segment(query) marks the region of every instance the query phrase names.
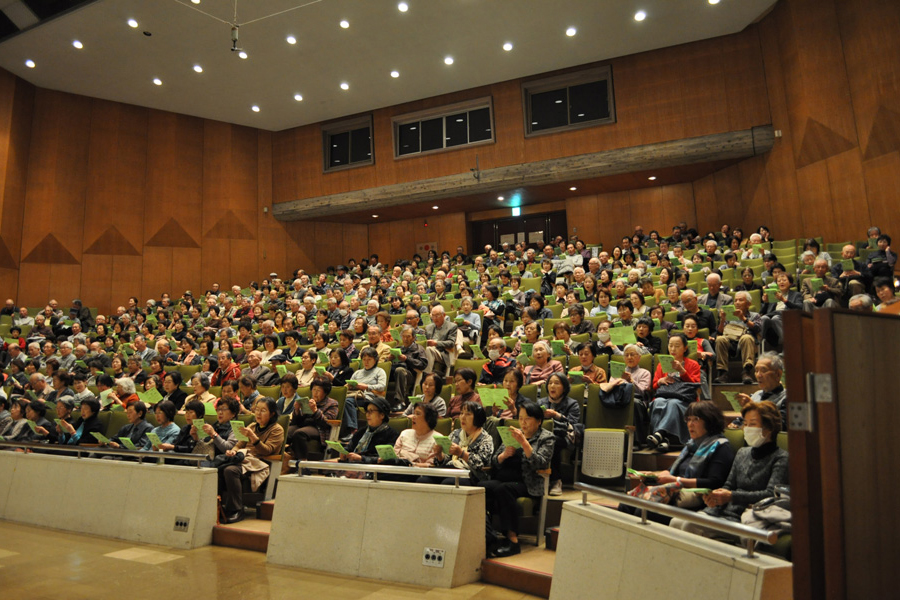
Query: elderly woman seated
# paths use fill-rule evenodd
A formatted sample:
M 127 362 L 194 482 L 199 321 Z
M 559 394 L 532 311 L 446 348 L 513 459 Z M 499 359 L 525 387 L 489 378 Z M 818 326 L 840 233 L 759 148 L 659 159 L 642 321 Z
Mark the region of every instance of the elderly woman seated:
M 776 439 L 781 429 L 781 416 L 774 404 L 768 401 L 746 404 L 742 410 L 744 439 L 748 446 L 738 450 L 726 481 L 722 486 L 703 496 L 706 507 L 702 511 L 708 515 L 733 521 L 740 521 L 744 512 L 757 502 L 774 496 L 776 486 L 788 484 L 788 453 L 777 446 Z M 708 529 L 674 518 L 670 525 L 691 532 L 708 536 L 712 535 Z
M 416 403 L 411 420 L 411 427 L 400 433 L 394 445 L 394 451 L 398 458 L 387 461 L 379 458 L 380 463 L 422 467 L 431 467 L 434 462 L 435 452 L 434 429 L 438 421 L 437 413 L 433 406 L 429 404 Z
M 539 385 L 546 381 L 552 373 L 563 373 L 564 370 L 560 362 L 551 359 L 551 348 L 549 342 L 541 340 L 534 344 L 532 356 L 533 360 L 533 364 L 526 367 L 520 362 L 516 367 L 523 372 L 524 380 L 526 385 L 530 384 Z
M 647 436 L 647 444 L 661 452 L 667 452 L 671 444 L 685 444 L 690 438 L 684 418 L 688 405 L 696 400 L 696 392 L 700 382 L 700 367 L 697 362 L 687 357 L 687 337 L 680 333 L 669 337 L 668 344 L 669 352 L 673 359 L 674 373 L 664 374 L 662 362 L 658 365 L 653 383 L 654 397 L 650 409 L 650 428 L 651 434 Z
M 287 443 L 290 449 L 290 455 L 298 461 L 297 471 L 300 467 L 299 462 L 307 460 L 308 452 L 309 440 L 317 440 L 324 447 L 331 431 L 331 426 L 327 421 L 337 419 L 339 408 L 338 402 L 328 396 L 332 388 L 332 384 L 327 379 L 317 378 L 312 381 L 310 388 L 310 398 L 302 398 L 294 402 L 291 418 L 287 433 Z M 289 460 L 289 454 L 285 453 L 282 465 L 282 474 L 290 473 Z
M 647 473 L 642 478 L 643 488 L 638 488 L 630 494 L 645 498 L 658 498 L 668 504 L 674 504 L 681 508 L 698 509 L 704 506 L 701 496 L 688 490 L 695 488 L 718 489 L 724 484 L 734 460 L 734 450 L 722 433 L 724 429 L 724 414 L 713 402 L 693 402 L 686 411 L 686 422 L 691 438 L 669 470 Z M 671 518 L 651 512 L 647 517 L 657 522 L 668 524 Z M 620 504 L 618 510 L 632 514 L 639 514 L 635 508 Z
M 37 400 L 33 400 L 25 407 L 25 414 L 27 419 L 35 425 L 33 432 L 30 428 L 27 431 L 26 441 L 37 442 L 47 441 L 50 443 L 58 443 L 58 438 L 56 426 L 46 419 L 46 415 L 47 407 L 45 403 Z
M 59 435 L 59 443 L 67 445 L 78 445 L 82 443 L 97 443 L 92 433 L 104 433 L 104 429 L 99 419 L 98 414 L 100 410 L 100 404 L 98 400 L 94 399 L 88 399 L 81 403 L 80 409 L 81 413 L 81 418 L 74 425 L 62 420 L 58 423 L 57 428 Z
M 462 405 L 466 402 L 474 402 L 480 405 L 482 404 L 480 397 L 475 390 L 475 386 L 477 379 L 476 373 L 471 368 L 459 368 L 454 375 L 454 383 L 457 394 L 452 397 L 448 404 L 448 416 L 455 417 L 459 416 Z
M 191 378 L 190 382 L 194 393 L 189 395 L 185 399 L 185 405 L 192 400 L 197 400 L 203 403 L 208 403 L 215 402 L 216 398 L 213 394 L 209 393 L 210 383 L 209 377 L 202 373 L 195 373 Z
M 447 408 L 446 401 L 440 395 L 443 388 L 443 381 L 441 377 L 434 373 L 428 373 L 423 376 L 421 383 L 422 398 L 421 403 L 430 404 L 434 407 L 437 412 L 439 418 L 447 416 Z M 402 414 L 405 416 L 412 416 L 416 405 L 415 403 L 411 403 Z
M 180 430 L 175 439 L 168 443 L 164 443 L 159 446 L 159 449 L 165 451 L 172 451 L 180 453 L 192 453 L 199 437 L 198 431 L 202 433 L 204 423 L 205 407 L 203 403 L 196 400 L 190 400 L 184 406 L 184 412 L 187 423 Z
M 153 430 L 153 426 L 146 421 L 147 407 L 141 400 L 128 405 L 126 412 L 128 423 L 119 429 L 114 438 L 110 443 L 108 447 L 117 448 L 122 448 L 121 438 L 127 438 L 133 443 L 136 448 L 142 448 L 147 446 L 149 442 L 146 434 Z
M 377 397 L 384 397 L 387 387 L 387 376 L 384 370 L 378 366 L 378 354 L 374 347 L 368 346 L 359 353 L 362 364 L 362 368 L 354 372 L 348 383 L 348 393 L 346 398 L 343 421 L 346 428 L 351 435 L 357 428 L 357 405 L 370 401 Z M 354 381 L 356 385 L 350 385 L 350 381 Z
M 175 406 L 171 401 L 163 400 L 158 403 L 155 407 L 155 414 L 157 422 L 157 426 L 150 432 L 158 437 L 161 445 L 166 445 L 173 444 L 180 431 L 179 427 L 173 422 L 176 414 Z M 143 448 L 143 450 L 162 450 L 162 446 L 155 446 L 153 442 L 148 438 L 147 444 Z
M 459 420 L 460 427 L 454 430 L 449 437 L 450 444 L 449 453 L 445 454 L 440 444 L 435 444 L 434 467 L 455 468 L 469 471 L 469 479 L 460 481 L 473 486 L 489 477 L 484 468 L 490 466 L 494 445 L 491 435 L 483 429 L 487 416 L 484 409 L 479 403 L 468 401 L 462 404 Z M 419 478 L 418 482 L 425 483 L 456 484 L 454 478 L 423 477 Z
M 235 462 L 219 469 L 219 490 L 228 523 L 234 523 L 244 519 L 243 491 L 246 483 L 252 491 L 258 490 L 268 476 L 272 457 L 281 451 L 284 440 L 284 430 L 277 422 L 277 414 L 276 401 L 271 398 L 262 398 L 257 403 L 255 409 L 255 422 L 239 430 L 250 441 L 241 441 L 225 452 L 225 456 L 232 458 Z
M 572 385 L 563 373 L 553 373 L 547 381 L 547 388 L 548 396 L 539 399 L 538 403 L 544 411 L 544 416 L 553 420 L 553 433 L 556 440 L 551 462 L 550 489 L 549 494 L 553 496 L 562 495 L 561 468 L 561 454 L 563 449 L 570 447 L 568 440 L 570 425 L 573 430 L 573 435 L 576 440 L 583 434 L 583 427 L 581 423 L 581 401 L 568 397 Z
M 518 415 L 520 428 L 510 427 L 509 432 L 516 443 L 513 447 L 501 444 L 496 448 L 492 460 L 491 478 L 477 484 L 485 488 L 487 509 L 491 517 L 499 522 L 500 530 L 507 537 L 500 541 L 489 525 L 488 537 L 493 539 L 489 546 L 489 555 L 493 557 L 511 556 L 520 552 L 518 540 L 519 523 L 518 508 L 516 502 L 519 497 L 540 498 L 543 494 L 543 480 L 539 472 L 550 468 L 555 442 L 553 434 L 542 428 L 543 411 L 537 403 L 527 401 L 520 407 Z
M 9 406 L 9 420 L 4 430 L 0 431 L 0 435 L 7 441 L 26 441 L 31 431 L 27 425 L 26 408 L 29 402 L 22 397 L 11 399 Z
M 395 446 L 399 433 L 389 425 L 391 407 L 387 399 L 376 397 L 365 404 L 366 426 L 357 430 L 346 447 L 349 453 L 340 455 L 339 461 L 346 462 L 376 463 L 379 459 L 376 446 L 383 445 Z M 411 405 L 410 410 L 415 406 Z
M 127 377 L 123 377 L 115 380 L 115 389 L 108 394 L 107 399 L 109 407 L 116 405 L 126 408 L 130 405 L 141 400 L 136 392 L 136 386 L 135 381 Z

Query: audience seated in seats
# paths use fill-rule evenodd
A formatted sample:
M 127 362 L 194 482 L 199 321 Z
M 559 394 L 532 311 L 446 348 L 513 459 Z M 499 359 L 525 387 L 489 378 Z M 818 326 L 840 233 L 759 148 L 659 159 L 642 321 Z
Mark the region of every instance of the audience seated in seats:
M 503 557 L 520 553 L 519 538 L 519 522 L 517 498 L 528 497 L 537 500 L 543 495 L 544 484 L 540 472 L 549 469 L 554 451 L 555 438 L 551 432 L 542 428 L 543 411 L 537 403 L 526 400 L 518 411 L 519 428 L 510 427 L 510 433 L 520 447 L 508 446 L 501 444 L 495 449 L 491 464 L 491 478 L 477 484 L 485 488 L 487 509 L 489 514 L 487 531 L 488 553 L 490 557 Z M 495 532 L 491 523 L 492 519 L 497 521 L 503 539 Z
M 357 430 L 346 445 L 348 452 L 339 457 L 340 462 L 358 462 L 370 464 L 378 463 L 379 457 L 375 446 L 384 445 L 395 446 L 399 433 L 389 425 L 390 411 L 390 406 L 385 398 L 376 397 L 371 400 L 367 400 L 365 405 L 366 421 L 366 426 Z M 412 413 L 413 405 L 408 410 Z
M 470 479 L 461 479 L 460 484 L 473 486 L 488 478 L 485 468 L 490 466 L 494 448 L 491 435 L 483 429 L 487 417 L 484 409 L 480 404 L 473 402 L 465 402 L 462 406 L 459 418 L 460 427 L 451 432 L 449 453 L 445 455 L 440 445 L 435 444 L 434 467 L 468 470 Z M 423 477 L 418 478 L 420 483 L 436 483 L 451 485 L 455 483 L 454 478 Z
M 307 460 L 309 452 L 309 440 L 317 440 L 324 448 L 325 440 L 329 438 L 331 427 L 328 421 L 337 419 L 339 408 L 338 402 L 329 396 L 332 386 L 331 382 L 324 378 L 315 378 L 311 383 L 309 398 L 294 402 L 287 433 L 286 442 L 291 454 L 285 453 L 282 465 L 282 475 L 291 472 L 289 461 L 292 457 L 298 461 L 298 472 L 300 467 L 299 462 Z
M 840 280 L 829 273 L 827 261 L 820 258 L 815 260 L 813 269 L 816 279 L 820 280 L 818 289 L 813 288 L 813 278 L 804 279 L 801 286 L 801 292 L 803 296 L 803 309 L 810 312 L 816 308 L 839 308 L 843 293 L 843 285 Z
M 7 430 L 13 422 L 13 419 L 10 412 L 11 401 L 5 394 L 0 394 L 0 436 L 4 435 Z
M 715 351 L 717 371 L 716 383 L 728 383 L 728 363 L 729 353 L 736 348 L 741 359 L 742 369 L 742 384 L 753 384 L 753 369 L 757 354 L 757 337 L 761 330 L 761 316 L 750 309 L 751 299 L 749 292 L 742 290 L 735 293 L 733 318 L 728 318 L 724 310 L 719 310 L 719 318 L 718 335 L 715 341 Z
M 214 372 L 210 379 L 210 386 L 221 386 L 225 381 L 232 380 L 239 380 L 241 375 L 240 369 L 239 365 L 234 362 L 230 351 L 220 351 L 218 354 L 218 367 Z
M 879 302 L 875 309 L 876 311 L 880 311 L 895 304 L 900 301 L 900 297 L 895 296 L 895 290 L 893 281 L 887 277 L 880 277 L 875 280 L 874 285 L 877 298 Z
M 856 247 L 850 243 L 842 248 L 841 260 L 831 263 L 831 275 L 842 283 L 845 297 L 866 293 L 871 286 L 872 280 L 869 270 L 865 262 L 856 259 Z
M 725 426 L 723 413 L 712 401 L 693 402 L 687 409 L 685 418 L 690 438 L 669 470 L 648 473 L 652 477 L 640 477 L 644 489 L 638 488 L 629 494 L 648 499 L 657 500 L 683 508 L 697 510 L 705 506 L 702 496 L 690 490 L 698 488 L 718 489 L 723 486 L 731 469 L 735 453 L 723 432 Z M 647 518 L 667 525 L 672 518 L 650 512 Z M 638 516 L 639 510 L 621 503 L 617 509 Z
M 597 355 L 597 346 L 592 342 L 586 341 L 577 345 L 575 350 L 580 363 L 577 368 L 570 369 L 570 377 L 573 383 L 598 384 L 605 383 L 607 379 L 606 371 L 593 363 Z M 571 371 L 573 370 L 580 371 L 581 375 L 578 381 L 574 380 Z
M 700 307 L 697 294 L 692 289 L 686 289 L 681 294 L 681 300 L 684 310 L 678 314 L 679 321 L 683 321 L 686 316 L 691 315 L 695 317 L 697 321 L 698 329 L 707 329 L 712 336 L 717 330 L 717 323 L 715 315 L 708 309 Z
M 544 417 L 553 420 L 553 434 L 555 438 L 554 451 L 551 462 L 550 487 L 550 495 L 557 496 L 562 494 L 561 465 L 561 454 L 563 449 L 572 448 L 579 443 L 583 435 L 583 426 L 581 422 L 581 401 L 569 397 L 571 385 L 563 373 L 552 373 L 546 382 L 548 395 L 539 399 L 538 403 L 544 411 Z
M 439 418 L 443 418 L 447 416 L 447 407 L 445 399 L 440 396 L 443 386 L 443 379 L 435 373 L 425 373 L 421 382 L 422 398 L 421 403 L 428 404 L 433 406 Z M 408 405 L 403 414 L 405 416 L 412 416 L 416 403 Z
M 115 406 L 120 406 L 126 409 L 129 405 L 141 400 L 136 392 L 135 380 L 127 377 L 123 377 L 115 380 L 115 389 L 108 394 L 107 401 L 111 402 L 110 407 Z
M 244 518 L 243 494 L 246 483 L 250 490 L 256 492 L 267 479 L 271 465 L 271 459 L 281 451 L 284 441 L 284 431 L 277 421 L 276 400 L 265 397 L 256 403 L 255 421 L 239 430 L 250 441 L 240 441 L 223 454 L 232 461 L 219 466 L 219 491 L 226 517 L 226 522 L 233 523 L 240 521 Z
M 171 402 L 164 400 L 158 403 L 155 407 L 155 414 L 157 426 L 152 429 L 151 433 L 155 434 L 159 439 L 160 444 L 172 444 L 180 432 L 179 427 L 173 422 L 177 411 Z M 162 446 L 154 446 L 153 442 L 148 439 L 147 443 L 142 450 L 162 451 Z
M 204 373 L 195 373 L 191 378 L 191 384 L 194 393 L 189 395 L 185 399 L 185 404 L 193 400 L 198 400 L 204 403 L 211 403 L 216 401 L 216 397 L 208 391 L 211 385 L 209 379 Z
M 315 369 L 318 359 L 318 355 L 315 349 L 311 348 L 301 354 L 301 369 L 296 372 L 295 375 L 298 383 L 298 387 L 310 387 L 317 374 Z
M 28 401 L 21 397 L 17 397 L 6 401 L 9 402 L 9 414 L 6 427 L 0 433 L 5 441 L 28 441 L 31 431 L 27 425 L 26 408 L 28 405 Z
M 474 402 L 479 405 L 483 404 L 480 397 L 475 390 L 477 377 L 474 371 L 469 368 L 462 368 L 457 370 L 454 376 L 454 385 L 456 393 L 450 400 L 448 404 L 448 416 L 453 418 L 458 417 L 463 403 L 468 402 Z
M 541 323 L 536 320 L 531 320 L 524 324 L 523 335 L 520 337 L 512 351 L 512 354 L 517 357 L 522 353 L 522 344 L 531 344 L 533 345 L 540 341 L 543 330 Z
M 148 408 L 141 400 L 128 405 L 125 410 L 128 421 L 128 424 L 122 426 L 114 436 L 110 436 L 110 442 L 107 447 L 116 448 L 123 448 L 120 438 L 129 438 L 136 448 L 143 448 L 150 444 L 146 434 L 152 431 L 153 426 L 145 420 Z
M 524 380 L 526 385 L 530 384 L 539 385 L 548 379 L 551 374 L 555 373 L 564 372 L 562 365 L 559 361 L 552 360 L 551 355 L 551 348 L 549 342 L 544 340 L 540 340 L 534 344 L 532 352 L 533 364 L 526 367 L 520 362 L 517 364 L 517 368 L 523 373 Z
M 697 346 L 697 361 L 701 366 L 701 399 L 706 400 L 711 400 L 711 396 L 710 383 L 708 379 L 708 372 L 706 367 L 714 365 L 716 361 L 716 356 L 713 345 L 708 339 L 699 338 L 699 326 L 696 317 L 692 315 L 686 315 L 682 322 L 683 332 L 688 339 L 689 347 L 691 342 L 696 342 Z M 692 354 L 690 348 L 688 354 Z
M 489 385 L 500 385 L 507 371 L 516 367 L 516 360 L 512 356 L 506 343 L 502 337 L 496 336 L 490 339 L 486 345 L 487 355 L 490 361 L 483 366 L 480 374 L 479 383 Z
M 711 516 L 739 522 L 747 509 L 757 502 L 774 496 L 776 486 L 788 484 L 788 453 L 777 445 L 776 438 L 781 429 L 781 416 L 777 408 L 769 401 L 746 404 L 742 410 L 744 438 L 747 446 L 738 450 L 726 481 L 722 486 L 703 496 L 706 507 L 703 512 Z M 676 518 L 671 521 L 670 526 L 706 536 L 720 535 L 706 528 Z
M 104 433 L 104 429 L 98 416 L 100 405 L 96 399 L 88 399 L 80 405 L 81 417 L 73 424 L 66 421 L 61 421 L 57 426 L 59 437 L 59 443 L 65 445 L 95 444 L 98 441 L 93 437 L 92 433 Z
M 385 397 L 387 386 L 387 375 L 378 365 L 378 353 L 374 347 L 368 346 L 360 352 L 360 359 L 362 368 L 354 372 L 348 383 L 348 393 L 345 401 L 344 418 L 344 425 L 348 432 L 344 437 L 347 438 L 357 430 L 357 406 L 372 400 L 376 397 Z M 350 381 L 356 382 L 351 386 Z
M 683 334 L 674 334 L 669 337 L 668 344 L 669 353 L 673 358 L 673 365 L 677 373 L 671 374 L 664 374 L 662 361 L 657 367 L 653 382 L 654 396 L 650 409 L 650 434 L 647 438 L 648 446 L 662 452 L 667 452 L 671 444 L 681 445 L 687 442 L 689 437 L 684 417 L 688 405 L 696 400 L 696 392 L 700 382 L 700 367 L 697 362 L 687 357 L 687 337 Z
M 400 465 L 424 467 L 429 467 L 433 466 L 435 455 L 434 429 L 437 424 L 438 416 L 433 404 L 417 403 L 411 416 L 411 427 L 401 432 L 394 445 L 394 449 L 397 459 L 384 460 L 379 458 L 379 463 L 391 465 Z M 400 476 L 402 480 L 415 480 L 415 476 L 406 477 Z
M 176 371 L 167 372 L 163 380 L 163 384 L 161 392 L 163 399 L 167 400 L 173 403 L 178 411 L 181 411 L 187 397 L 186 392 L 182 391 L 179 386 L 181 385 L 183 380 L 180 372 Z

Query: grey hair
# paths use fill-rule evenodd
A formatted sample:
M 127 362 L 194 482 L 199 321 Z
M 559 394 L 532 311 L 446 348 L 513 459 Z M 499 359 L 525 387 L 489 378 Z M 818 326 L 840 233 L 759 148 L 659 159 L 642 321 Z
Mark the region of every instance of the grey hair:
M 540 340 L 533 345 L 533 349 L 535 349 L 542 346 L 545 350 L 549 356 L 552 356 L 552 350 L 551 346 L 549 342 L 545 340 Z
M 752 297 L 749 292 L 745 291 L 739 291 L 735 293 L 734 298 L 736 299 L 739 297 L 744 297 L 748 302 L 752 303 Z
M 641 354 L 640 349 L 637 345 L 633 344 L 627 344 L 623 350 L 623 354 L 627 353 L 629 350 L 633 350 L 639 354 Z
M 121 378 L 115 380 L 116 386 L 121 387 L 124 393 L 128 395 L 136 393 L 134 380 L 126 377 Z
M 856 294 L 850 298 L 850 303 L 857 302 L 861 304 L 863 308 L 867 310 L 871 310 L 873 306 L 873 302 L 870 296 L 864 293 L 862 294 Z
M 803 261 L 803 260 L 806 256 L 810 256 L 815 259 L 816 255 L 815 253 L 809 250 L 805 250 L 800 256 L 800 260 Z
M 715 281 L 717 280 L 717 281 L 721 282 L 721 276 L 717 273 L 710 273 L 706 278 L 707 283 L 709 283 L 711 279 Z
M 687 288 L 682 291 L 682 295 L 683 295 L 687 294 L 689 298 L 691 296 L 695 297 L 697 296 L 696 292 L 692 289 L 691 288 Z
M 73 344 L 68 341 L 64 341 L 60 343 L 60 348 L 66 348 L 71 349 L 73 348 Z
M 784 364 L 782 356 L 775 352 L 769 351 L 762 354 L 758 357 L 757 362 L 760 360 L 766 360 L 769 362 L 773 369 L 783 372 L 784 370 Z

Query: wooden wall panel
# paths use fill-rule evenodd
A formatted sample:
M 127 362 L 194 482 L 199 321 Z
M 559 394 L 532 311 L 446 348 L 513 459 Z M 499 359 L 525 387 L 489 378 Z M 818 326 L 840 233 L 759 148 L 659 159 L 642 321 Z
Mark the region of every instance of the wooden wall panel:
M 600 219 L 598 219 L 598 200 L 596 195 L 566 199 L 567 224 L 570 235 L 577 235 L 580 239 L 593 243 L 600 240 Z
M 375 223 L 368 225 L 368 254 L 378 254 L 382 261 L 391 251 L 391 229 L 389 223 L 383 222 L 381 223 Z
M 353 258 L 358 262 L 360 259 L 369 255 L 368 225 L 344 223 L 342 232 L 343 240 L 343 251 L 340 256 L 335 258 L 340 260 L 342 264 L 346 264 L 349 259 Z
M 622 232 L 631 229 L 634 217 L 648 218 L 637 205 L 634 196 L 628 192 L 618 192 L 601 194 L 597 196 L 597 216 L 600 226 L 600 238 L 596 241 L 601 242 L 610 248 L 618 243 L 617 237 L 621 238 Z M 653 228 L 648 223 L 643 225 L 647 231 Z
M 766 225 L 772 232 L 772 212 L 770 204 L 768 183 L 766 172 L 765 161 L 763 157 L 756 157 L 742 161 L 738 166 L 740 180 L 742 204 L 742 215 L 741 220 L 745 228 L 752 227 L 754 231 L 761 225 Z M 719 229 L 714 226 L 701 232 Z
M 337 265 L 339 260 L 343 260 L 342 256 L 343 252 L 343 227 L 341 223 L 319 222 L 314 223 L 315 249 L 315 263 L 321 268 L 328 265 Z
M 30 148 L 31 128 L 35 87 L 0 69 L 0 288 L 7 297 L 16 298 L 18 289 L 20 255 L 27 183 L 27 171 Z

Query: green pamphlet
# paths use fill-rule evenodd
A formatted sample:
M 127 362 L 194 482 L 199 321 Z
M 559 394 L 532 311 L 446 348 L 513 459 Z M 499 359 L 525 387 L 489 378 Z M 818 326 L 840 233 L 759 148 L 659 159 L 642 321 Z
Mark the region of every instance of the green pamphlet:
M 427 337 L 423 334 L 417 334 L 416 337 L 416 341 L 421 344 L 423 344 L 427 342 Z
M 509 427 L 506 426 L 496 427 L 504 445 L 508 447 L 518 448 L 522 448 L 521 444 L 513 437 Z
M 658 477 L 655 473 L 645 472 L 641 472 L 630 468 L 626 470 L 630 474 L 641 479 L 646 483 L 652 484 L 658 481 Z
M 532 355 L 533 351 L 534 344 L 530 343 L 523 342 L 520 347 L 521 353 L 525 355 L 530 357 Z
M 137 393 L 141 401 L 148 405 L 154 405 L 161 401 L 163 398 L 162 394 L 155 388 L 151 388 L 151 389 L 143 392 Z
M 301 409 L 301 413 L 305 415 L 309 415 L 314 414 L 310 406 L 309 399 L 308 397 L 299 397 L 297 401 Z
M 399 359 L 400 355 L 402 354 L 402 350 L 399 348 L 391 348 L 390 351 L 394 359 Z
M 582 287 L 577 287 L 579 288 L 576 288 L 578 292 L 580 301 L 584 302 L 586 298 L 584 290 Z
M 476 344 L 470 344 L 469 346 L 472 351 L 473 355 L 478 359 L 486 359 L 480 347 Z
M 506 290 L 501 294 L 502 298 L 509 300 L 513 298 L 514 294 L 511 290 Z
M 722 393 L 723 395 L 731 406 L 733 411 L 740 412 L 742 408 L 740 404 L 736 399 L 736 395 L 740 392 L 732 391 L 723 391 Z
M 688 340 L 688 344 L 689 352 L 693 354 L 698 352 L 698 344 L 697 340 Z
M 302 359 L 302 356 L 297 356 L 292 359 L 292 362 L 296 363 L 300 363 Z
M 516 358 L 518 363 L 522 365 L 523 366 L 527 366 L 532 364 L 532 360 L 526 355 L 524 353 L 520 353 Z
M 681 492 L 690 492 L 702 495 L 710 494 L 713 490 L 710 488 L 683 488 Z
M 867 240 L 867 244 L 868 248 L 872 249 L 876 249 L 877 247 L 877 238 L 868 238 Z
M 346 381 L 347 387 L 353 388 L 357 387 L 358 383 L 356 380 L 352 380 L 352 379 Z
M 671 374 L 674 375 L 678 375 L 679 373 L 678 369 L 674 365 L 675 360 L 673 356 L 669 355 L 658 354 L 657 357 L 662 368 L 663 374 L 667 375 Z
M 564 350 L 565 342 L 562 340 L 552 340 L 551 342 L 552 356 L 558 356 L 564 354 Z
M 32 390 L 28 390 L 27 393 L 28 397 L 35 401 L 38 400 L 38 399 L 34 391 Z
M 375 448 L 377 452 L 379 457 L 383 460 L 394 460 L 398 459 L 398 458 L 394 450 L 393 446 L 389 445 L 376 445 Z
M 580 383 L 584 376 L 583 370 L 570 370 L 568 373 L 569 378 L 573 380 L 573 383 L 577 384 Z
M 110 439 L 109 439 L 105 436 L 104 435 L 97 432 L 90 432 L 93 437 L 99 442 L 102 444 L 108 444 L 110 443 Z
M 82 368 L 86 370 L 89 368 L 84 360 L 76 360 L 74 364 L 78 367 Z
M 814 272 L 814 265 L 804 265 L 803 267 L 803 271 L 806 273 L 810 273 Z
M 726 321 L 733 321 L 737 320 L 735 316 L 735 305 L 723 305 L 722 309 L 724 313 Z
M 702 263 L 692 263 L 691 272 L 701 272 L 705 265 Z
M 778 289 L 765 289 L 766 301 L 768 303 L 776 303 L 778 300 L 776 296 Z
M 756 254 L 761 254 L 762 248 L 760 244 L 754 244 L 753 247 L 753 253 Z
M 6 338 L 5 336 L 4 341 L 5 341 L 7 345 L 19 345 L 19 343 L 18 339 L 12 338 Z
M 482 387 L 477 390 L 483 406 L 486 408 L 493 406 L 501 407 L 499 408 L 503 409 L 507 408 L 507 404 L 509 397 L 509 391 L 505 388 Z
M 121 405 L 116 404 L 118 405 L 113 405 L 110 409 L 110 411 L 119 412 L 124 412 L 125 408 Z
M 326 445 L 330 448 L 338 452 L 339 454 L 343 455 L 350 454 L 339 442 L 331 440 L 326 440 Z
M 850 259 L 845 259 L 841 261 L 842 268 L 844 272 L 847 272 L 855 270 L 854 260 Z
M 316 373 L 320 376 L 324 376 L 326 372 L 326 367 L 322 366 L 316 366 L 315 369 Z
M 323 363 L 327 364 L 329 361 L 329 354 L 323 351 L 319 351 L 317 354 L 317 359 L 319 363 Z
M 424 395 L 413 395 L 409 396 L 409 401 L 411 405 L 413 405 L 419 403 L 424 402 Z
M 631 327 L 626 327 L 615 327 L 610 330 L 610 339 L 614 345 L 621 346 L 619 345 L 635 344 L 637 341 L 634 331 Z
M 246 426 L 243 422 L 238 420 L 230 421 L 233 434 L 238 441 L 249 441 L 249 438 L 239 430 Z
M 810 278 L 809 281 L 811 290 L 813 294 L 817 293 L 823 286 L 824 282 L 822 278 L 816 278 Z
M 287 373 L 287 369 L 285 365 L 281 364 L 277 364 L 276 366 L 276 370 L 279 376 L 285 376 Z
M 660 320 L 656 318 L 655 318 L 653 319 L 652 319 L 655 328 L 659 328 L 661 325 Z
M 146 434 L 148 439 L 151 443 L 151 449 L 160 447 L 159 446 L 163 443 L 155 432 L 149 432 Z
M 35 422 L 31 420 L 26 420 L 26 423 L 33 433 L 37 434 L 37 426 Z
M 118 438 L 122 446 L 124 446 L 126 449 L 134 451 L 138 449 L 130 438 L 124 436 Z
M 211 402 L 206 402 L 202 404 L 204 404 L 205 412 L 206 415 L 216 415 L 216 408 L 215 403 Z
M 455 319 L 455 322 L 459 325 L 463 324 L 464 323 L 464 319 L 462 315 L 458 315 Z
M 449 455 L 449 451 L 451 446 L 451 441 L 449 437 L 435 432 L 433 436 L 435 442 L 441 449 L 444 455 Z
M 616 361 L 609 361 L 610 372 L 611 378 L 621 378 L 628 366 L 624 363 Z
M 63 426 L 63 421 L 60 419 L 56 418 L 55 420 L 54 418 L 54 423 L 59 427 L 61 431 L 65 431 L 65 429 Z

